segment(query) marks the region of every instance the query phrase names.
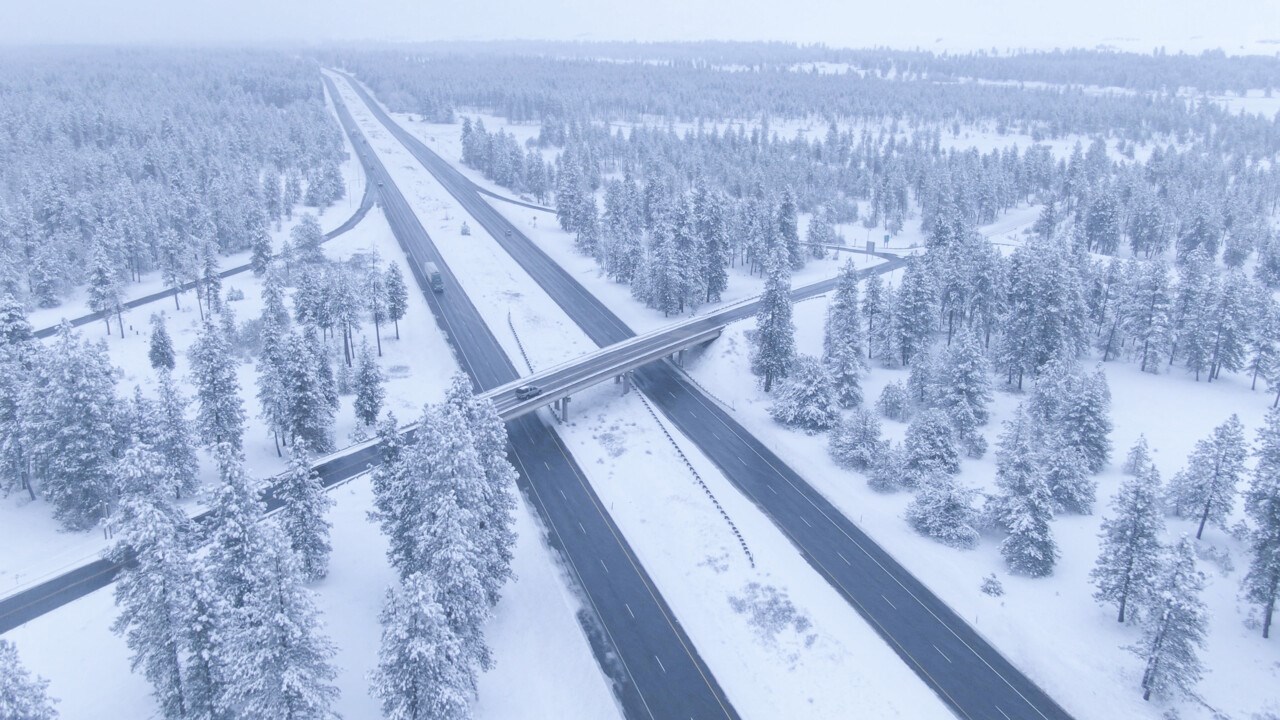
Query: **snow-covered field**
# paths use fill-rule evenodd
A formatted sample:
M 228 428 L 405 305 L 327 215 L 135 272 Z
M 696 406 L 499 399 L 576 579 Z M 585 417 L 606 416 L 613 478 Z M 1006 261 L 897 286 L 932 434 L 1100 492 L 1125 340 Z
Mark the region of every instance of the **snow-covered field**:
M 1233 413 L 1239 414 L 1251 437 L 1271 402 L 1267 392 L 1250 392 L 1247 380 L 1231 376 L 1211 384 L 1195 381 L 1178 370 L 1160 377 L 1141 372 L 1130 362 L 1105 363 L 1113 399 L 1113 465 L 1098 477 L 1098 503 L 1092 516 L 1059 516 L 1052 526 L 1063 557 L 1050 578 L 1030 579 L 1009 574 L 998 551 L 998 538 L 987 537 L 974 551 L 956 551 L 917 534 L 901 517 L 912 495 L 905 492 L 887 495 L 869 489 L 862 475 L 842 469 L 827 457 L 825 435 L 809 436 L 780 427 L 768 416 L 769 399 L 756 385 L 749 369 L 747 332 L 755 323 L 751 319 L 734 325 L 701 356 L 696 355 L 686 366 L 697 380 L 735 406 L 735 416 L 950 605 L 1074 715 L 1083 718 L 1159 717 L 1166 705 L 1140 700 L 1141 660 L 1121 648 L 1138 641 L 1137 629 L 1116 624 L 1113 607 L 1095 604 L 1088 575 L 1097 556 L 1099 522 L 1120 482 L 1119 461 L 1143 432 L 1154 450 L 1154 459 L 1166 480 L 1182 467 L 1192 445 Z M 1204 662 L 1211 670 L 1197 688 L 1208 705 L 1233 717 L 1263 717 L 1280 711 L 1280 697 L 1270 691 L 1280 678 L 1274 643 L 1262 639 L 1259 629 L 1246 625 L 1252 609 L 1237 598 L 1247 556 L 1243 545 L 1218 530 L 1207 529 L 1203 543 L 1228 552 L 1237 568 L 1229 573 L 1209 561 L 1200 563 L 1209 580 L 1204 597 L 1212 616 Z M 796 305 L 797 349 L 801 353 L 820 354 L 826 300 Z M 983 490 L 994 489 L 995 455 L 990 451 L 982 461 L 963 460 L 961 482 Z M 1024 396 L 998 390 L 985 434 L 993 449 L 1000 427 Z M 906 370 L 876 367 L 864 378 L 864 396 L 872 403 L 886 384 L 906 379 Z M 993 572 L 1005 586 L 1006 595 L 997 599 L 979 592 L 980 580 Z M 1170 518 L 1167 540 L 1195 531 L 1195 524 Z M 1178 707 L 1184 717 L 1212 717 L 1208 708 L 1185 702 Z M 886 436 L 900 442 L 906 425 L 883 420 Z
M 634 394 L 620 399 L 612 383 L 575 395 L 571 422 L 557 429 L 736 708 L 746 716 L 783 717 L 802 708 L 804 717 L 846 717 L 853 706 L 868 717 L 944 718 L 951 714 L 817 573 L 796 557 L 794 547 L 754 505 L 742 497 L 696 447 L 673 431 L 680 446 L 741 529 L 758 561 L 751 569 L 726 524 L 687 471 L 658 425 Z M 383 129 L 351 95 L 353 114 L 436 242 L 445 259 L 498 338 L 506 343 L 506 313 L 516 297 L 529 332 L 517 321 L 517 328 L 535 367 L 546 367 L 579 353 L 573 349 L 591 342 L 523 271 Z M 440 236 L 437 228 L 446 213 L 454 225 L 468 219 L 473 235 L 456 239 Z M 794 609 L 784 617 L 765 617 L 764 607 L 772 600 L 786 597 Z

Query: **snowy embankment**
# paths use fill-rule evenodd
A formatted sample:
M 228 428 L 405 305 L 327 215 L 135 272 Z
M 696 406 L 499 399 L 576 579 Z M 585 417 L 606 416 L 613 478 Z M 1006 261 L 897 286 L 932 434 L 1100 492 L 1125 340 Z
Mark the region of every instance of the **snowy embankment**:
M 1235 412 L 1253 435 L 1271 400 L 1264 392 L 1249 392 L 1248 381 L 1230 375 L 1212 384 L 1195 381 L 1178 370 L 1160 377 L 1141 372 L 1131 363 L 1113 362 L 1103 365 L 1112 391 L 1113 463 L 1098 479 L 1098 501 L 1092 516 L 1060 515 L 1051 525 L 1062 555 L 1052 577 L 1034 580 L 1009 574 L 998 551 L 998 538 L 985 537 L 975 551 L 954 550 L 917 534 L 902 517 L 911 493 L 882 494 L 869 489 L 864 475 L 839 468 L 826 453 L 826 435 L 810 436 L 781 427 L 768 416 L 769 399 L 756 385 L 749 369 L 747 333 L 755 325 L 752 319 L 734 325 L 704 353 L 686 364 L 694 378 L 735 406 L 734 416 L 951 606 L 1071 713 L 1079 718 L 1160 717 L 1167 705 L 1140 700 L 1141 660 L 1123 648 L 1138 641 L 1138 629 L 1116 624 L 1114 607 L 1097 605 L 1088 576 L 1097 556 L 1099 524 L 1121 480 L 1119 462 L 1141 433 L 1146 435 L 1165 481 L 1183 466 L 1192 445 Z M 1273 644 L 1247 623 L 1252 611 L 1238 596 L 1247 556 L 1245 546 L 1218 530 L 1209 528 L 1202 544 L 1227 551 L 1236 567 L 1229 572 L 1213 561 L 1201 561 L 1209 582 L 1204 596 L 1211 618 L 1204 663 L 1209 670 L 1198 688 L 1206 704 L 1237 718 L 1280 712 L 1280 699 L 1268 691 L 1280 678 Z M 820 354 L 826 299 L 796 305 L 797 351 Z M 960 482 L 982 490 L 994 491 L 995 459 L 991 450 L 983 460 L 963 460 Z M 993 449 L 1002 424 L 1025 396 L 998 389 L 991 407 L 992 419 L 983 433 Z M 863 390 L 868 405 L 892 382 L 907 380 L 907 370 L 874 367 L 864 379 Z M 993 573 L 1004 583 L 1004 597 L 989 597 L 978 590 L 982 578 Z M 1195 529 L 1195 523 L 1169 518 L 1167 542 Z M 1205 707 L 1187 701 L 1177 708 L 1184 718 L 1213 716 Z M 901 442 L 907 425 L 883 419 L 886 437 Z
M 516 578 L 508 585 L 486 632 L 496 662 L 493 670 L 481 676 L 475 711 L 478 718 L 615 718 L 615 702 L 576 620 L 579 601 L 570 593 L 533 513 L 522 501 L 517 508 L 517 543 L 513 568 Z M 108 629 L 116 614 L 111 589 L 107 587 L 5 634 L 19 645 L 29 669 L 51 680 L 50 693 L 59 699 L 63 718 L 153 717 L 157 711 L 144 678 L 128 672 L 128 647 Z M 378 704 L 367 692 L 366 675 L 376 664 L 380 632 L 378 617 L 385 591 L 396 579 L 385 559 L 385 541 L 377 525 L 368 521 L 372 498 L 367 475 L 331 491 L 337 502 L 331 513 L 333 551 L 329 576 L 315 587 L 331 638 L 340 651 L 335 661 L 340 698 L 335 709 L 348 718 L 377 717 Z M 412 291 L 399 342 L 391 328 L 383 328 L 383 369 L 387 377 L 387 405 L 403 422 L 416 418 L 424 403 L 441 400 L 457 365 L 420 292 Z M 19 528 L 3 554 L 6 569 L 17 581 L 30 581 L 62 566 L 95 558 L 107 544 L 100 532 L 76 534 L 58 532 L 43 502 L 9 504 L 4 505 L 6 528 Z M 407 278 L 412 275 L 381 211 L 374 209 L 355 229 L 325 245 L 325 254 L 336 261 L 360 253 L 377 253 L 384 263 L 398 262 Z M 255 407 L 256 374 L 252 362 L 239 366 L 239 380 L 248 415 L 246 427 L 246 464 L 256 475 L 270 475 L 285 468 Z M 149 393 L 153 376 L 147 362 L 147 335 L 106 338 L 112 362 L 122 370 L 121 392 L 139 384 Z M 176 377 L 186 378 L 186 349 L 194 340 L 200 321 L 194 304 L 167 316 L 177 355 Z M 260 280 L 247 273 L 224 282 L 224 290 L 242 290 L 246 299 L 228 303 L 241 322 L 261 313 Z M 356 425 L 349 395 L 337 415 L 334 435 L 341 446 Z M 212 461 L 202 456 L 205 480 L 212 479 Z M 365 326 L 357 333 L 373 344 L 373 327 Z
M 744 535 L 757 561 L 752 569 L 729 528 L 691 476 L 658 424 L 634 393 L 621 398 L 615 385 L 608 383 L 575 395 L 571 421 L 557 429 L 734 706 L 747 717 L 848 717 L 851 707 L 866 717 L 947 718 L 951 713 L 836 592 L 796 555 L 795 548 L 756 506 L 742 497 L 695 445 L 673 430 L 671 434 Z M 505 319 L 509 310 L 536 369 L 557 363 L 595 347 L 542 290 L 369 113 L 340 82 L 354 116 L 481 314 L 512 357 L 519 357 Z M 458 232 L 464 219 L 472 227 L 470 237 Z

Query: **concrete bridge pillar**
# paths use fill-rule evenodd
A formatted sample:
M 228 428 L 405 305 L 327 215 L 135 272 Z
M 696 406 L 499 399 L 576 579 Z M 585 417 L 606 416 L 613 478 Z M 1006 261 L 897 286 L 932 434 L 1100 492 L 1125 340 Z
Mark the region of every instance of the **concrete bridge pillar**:
M 625 395 L 630 391 L 631 381 L 631 377 L 630 372 L 626 372 L 621 375 L 622 389 L 622 394 Z

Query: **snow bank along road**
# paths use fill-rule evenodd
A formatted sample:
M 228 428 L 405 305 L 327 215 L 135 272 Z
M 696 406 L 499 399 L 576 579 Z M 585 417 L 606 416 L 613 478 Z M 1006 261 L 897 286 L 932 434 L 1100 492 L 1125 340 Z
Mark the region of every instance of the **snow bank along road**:
M 832 504 L 669 363 L 657 363 L 635 371 L 636 383 L 745 495 L 752 499 L 794 543 L 804 558 L 841 593 L 915 672 L 962 718 L 1069 718 L 1067 712 L 1001 655 L 951 609 L 844 516 Z M 480 196 L 474 184 L 394 121 L 356 80 L 345 76 L 381 123 L 405 146 L 598 345 L 605 346 L 633 337 L 635 333 Z M 744 306 L 736 310 L 743 318 L 752 312 Z

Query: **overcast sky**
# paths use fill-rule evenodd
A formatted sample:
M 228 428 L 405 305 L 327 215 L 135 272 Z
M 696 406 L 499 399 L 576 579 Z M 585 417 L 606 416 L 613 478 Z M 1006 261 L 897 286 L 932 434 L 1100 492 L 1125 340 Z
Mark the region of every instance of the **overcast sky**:
M 1160 44 L 1173 51 L 1221 47 L 1229 52 L 1280 53 L 1280 35 L 1280 0 L 875 0 L 441 0 L 5 0 L 0 43 L 214 43 L 275 41 L 486 39 L 628 40 L 769 39 L 861 47 L 871 45 L 952 49 L 1113 45 L 1145 52 Z

